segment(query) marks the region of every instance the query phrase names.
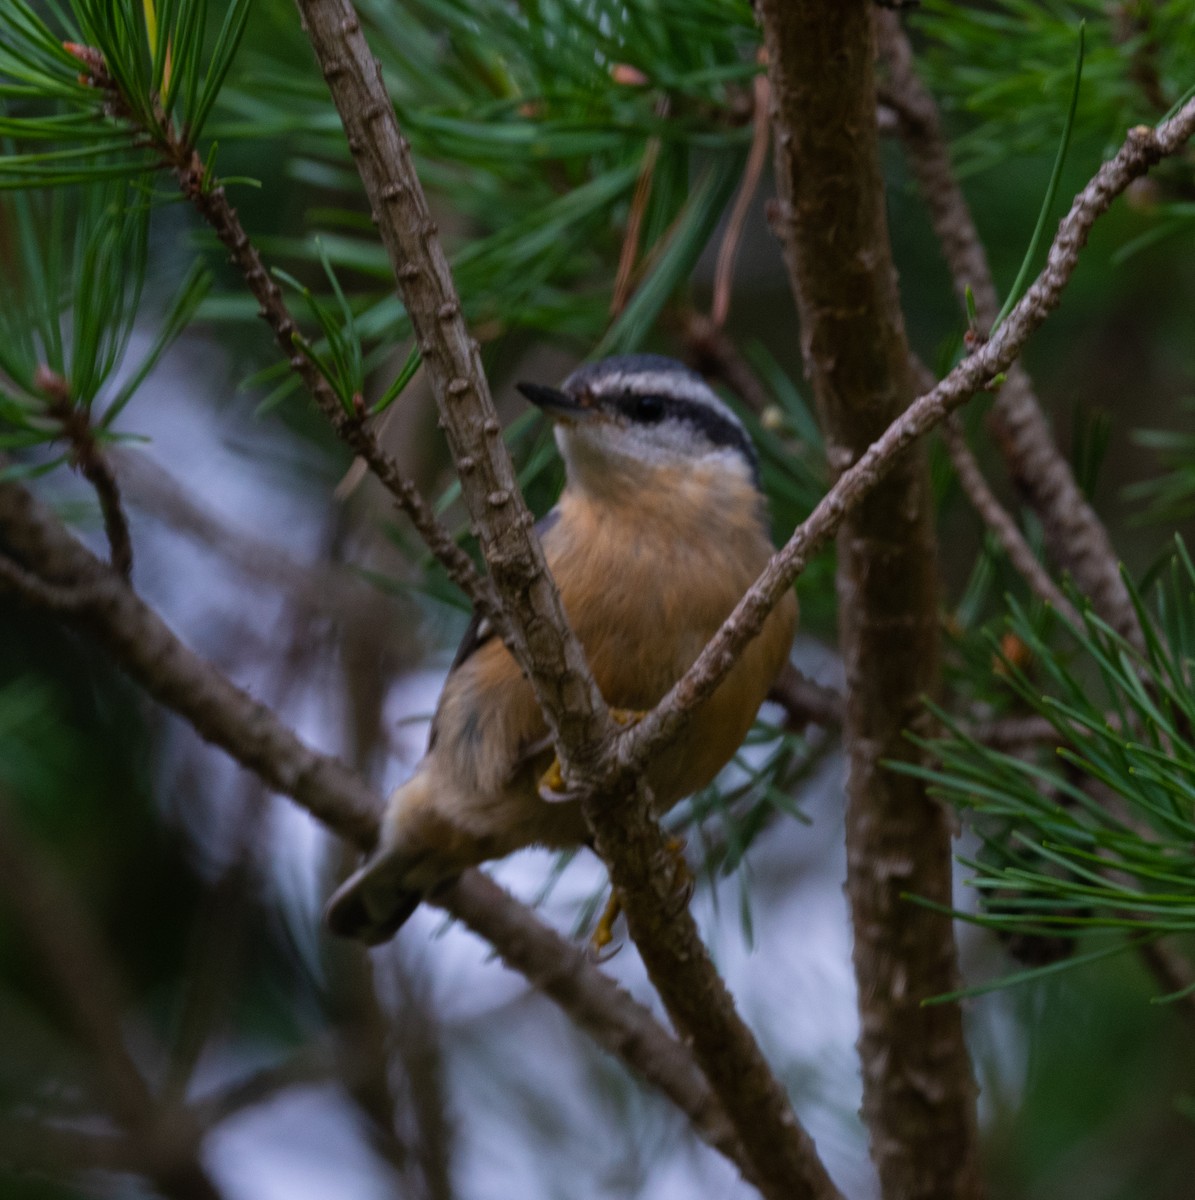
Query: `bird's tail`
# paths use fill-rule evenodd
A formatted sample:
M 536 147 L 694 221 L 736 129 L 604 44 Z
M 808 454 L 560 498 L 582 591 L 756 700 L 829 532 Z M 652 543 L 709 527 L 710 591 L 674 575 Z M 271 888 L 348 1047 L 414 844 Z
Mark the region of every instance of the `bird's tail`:
M 434 772 L 422 768 L 391 795 L 383 822 L 380 844 L 373 854 L 334 892 L 325 909 L 325 923 L 332 933 L 376 945 L 393 937 L 428 893 L 457 876 L 463 868 L 477 861 L 473 840 L 445 820 L 436 801 L 444 795 Z
M 335 891 L 325 909 L 325 924 L 333 934 L 362 941 L 371 947 L 391 939 L 414 911 L 422 899 L 422 892 L 403 886 L 402 881 L 408 871 L 405 857 L 390 849 L 384 849 L 371 857 Z

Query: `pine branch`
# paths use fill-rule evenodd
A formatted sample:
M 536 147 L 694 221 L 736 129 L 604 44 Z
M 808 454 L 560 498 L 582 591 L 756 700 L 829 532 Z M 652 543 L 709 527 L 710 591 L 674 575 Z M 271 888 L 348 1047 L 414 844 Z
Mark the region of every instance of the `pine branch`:
M 627 907 L 628 920 L 653 980 L 668 1004 L 670 971 L 686 963 L 686 934 L 658 923 L 652 873 L 663 846 L 640 794 L 628 795 L 650 750 L 679 729 L 688 713 L 709 695 L 808 557 L 809 547 L 829 534 L 913 440 L 1010 364 L 1023 342 L 1057 304 L 1093 220 L 1126 184 L 1189 134 L 1183 115 L 1157 131 L 1137 130 L 1123 152 L 1093 180 L 1062 227 L 1046 269 L 996 336 L 871 444 L 772 564 L 666 701 L 619 741 L 616 762 L 603 761 L 610 725 L 560 615 L 558 598 L 543 574 L 542 555 L 526 534 L 526 520 L 506 457 L 482 435 L 497 428 L 476 355 L 460 319 L 460 308 L 402 137 L 351 5 L 343 0 L 299 0 L 308 31 L 329 83 L 430 370 L 455 459 L 466 467 L 462 484 L 492 571 L 514 625 L 547 635 L 529 656 L 515 637 L 516 653 L 532 681 L 553 733 L 568 780 L 590 796 L 583 803 Z M 716 1047 L 703 1041 L 709 1027 L 685 1027 L 683 1014 L 670 1008 L 708 1073 L 721 1067 Z M 738 1128 L 749 1147 L 762 1128 L 756 1119 Z M 742 1032 L 731 1007 L 722 1005 L 723 1028 Z M 626 796 L 625 803 L 597 807 L 593 795 Z M 793 1163 L 808 1162 L 807 1148 L 797 1141 Z M 571 687 L 578 703 L 565 709 L 559 702 Z
M 1007 380 L 1000 389 L 990 417 L 994 435 L 1013 481 L 1041 520 L 1050 556 L 1060 570 L 1068 571 L 1096 608 L 1123 634 L 1139 645 L 1141 634 L 1128 593 L 1119 574 L 1118 559 L 1106 530 L 1082 493 L 1065 458 L 1059 452 L 1025 369 L 1009 362 Z M 978 320 L 987 328 L 995 321 L 1001 306 L 982 243 L 954 170 L 934 99 L 916 74 L 912 49 L 895 13 L 877 14 L 881 51 L 889 71 L 885 97 L 898 114 L 898 131 L 953 277 L 959 304 L 966 310 L 966 290 L 970 287 Z
M 1004 509 L 984 478 L 981 467 L 967 444 L 965 432 L 957 416 L 952 415 L 943 423 L 943 437 L 960 485 L 973 507 L 1000 544 L 1009 561 L 1039 598 L 1052 605 L 1070 621 L 1081 624 L 1080 616 L 1036 557 L 1011 515 Z
M 310 750 L 268 710 L 181 644 L 158 617 L 128 586 L 68 533 L 60 522 L 16 483 L 0 482 L 0 587 L 53 612 L 103 645 L 122 669 L 150 693 L 274 789 L 292 798 L 330 829 L 365 850 L 375 841 L 381 800 L 343 763 Z M 503 959 L 541 988 L 583 1029 L 696 1120 L 695 1131 L 724 1153 L 735 1154 L 735 1140 L 707 1084 L 694 1069 L 690 1055 L 646 1011 L 536 917 L 478 873 L 471 872 L 435 901 L 492 944 Z M 750 1178 L 751 1164 L 740 1151 L 732 1160 Z
M 505 632 L 504 616 L 488 581 L 480 576 L 472 562 L 391 457 L 385 453 L 368 423 L 363 401 L 355 396 L 353 410 L 349 412 L 317 365 L 296 340 L 299 330 L 277 284 L 228 199 L 223 186 L 209 178 L 209 171 L 188 135 L 179 132 L 170 118 L 155 109 L 155 121 L 144 117 L 145 106 L 124 95 L 100 52 L 89 47 L 71 47 L 87 68 L 89 85 L 107 95 L 109 112 L 126 122 L 140 141 L 152 146 L 175 177 L 181 191 L 221 241 L 259 306 L 259 315 L 267 322 L 281 350 L 334 430 L 367 465 L 410 520 L 436 558 L 481 614 Z
M 375 838 L 379 800 L 354 774 L 336 760 L 314 753 L 279 724 L 273 714 L 180 643 L 158 615 L 66 531 L 60 522 L 18 484 L 0 483 L 0 561 L 8 588 L 81 628 L 105 647 L 125 671 L 161 703 L 185 716 L 205 739 L 219 744 L 276 790 L 292 796 L 320 820 L 357 845 L 370 846 Z M 33 579 L 32 587 L 18 578 Z
M 534 918 L 528 921 L 525 908 L 482 872 L 469 872 L 445 894 L 434 896 L 430 902 L 443 907 L 496 947 L 502 960 L 560 1005 L 580 1028 L 658 1085 L 684 1111 L 701 1138 L 739 1166 L 750 1181 L 749 1159 L 719 1101 L 691 1060 L 675 1053 L 671 1039 L 662 1040 L 658 1027 L 648 1011 L 629 998 L 618 985 L 593 968 L 582 948 L 568 945 L 568 957 L 563 956 L 557 936 Z
M 381 238 L 391 262 L 401 298 L 412 323 L 461 484 L 463 498 L 473 520 L 491 576 L 511 625 L 511 649 L 539 695 L 567 774 L 601 749 L 614 728 L 575 637 L 569 632 L 559 595 L 531 530 L 533 520 L 523 501 L 482 367 L 477 343 L 469 336 L 443 248 L 379 70 L 361 30 L 359 17 L 349 0 L 299 0 L 300 14 L 337 108 Z
M 768 614 L 821 547 L 838 531 L 847 515 L 864 500 L 910 446 L 980 390 L 1009 386 L 1003 379 L 1027 342 L 1060 303 L 1094 223 L 1129 185 L 1164 158 L 1178 152 L 1195 135 L 1195 99 L 1158 127 L 1139 126 L 1131 129 L 1119 151 L 1101 167 L 1073 201 L 1048 252 L 1046 266 L 991 339 L 960 362 L 944 379 L 918 398 L 842 471 L 837 481 L 778 552 L 683 677 L 653 711 L 619 738 L 618 763 L 629 774 L 682 727 L 690 714 L 716 690 L 747 643 L 761 631 Z
M 687 909 L 671 918 L 665 840 L 653 816 L 640 774 L 611 769 L 616 729 L 563 612 L 559 594 L 545 564 L 504 443 L 475 342 L 467 334 L 448 264 L 380 73 L 350 0 L 297 0 L 305 27 L 329 86 L 423 356 L 471 516 L 512 629 L 511 648 L 535 690 L 569 785 L 581 793 L 583 810 L 623 902 L 628 924 L 654 985 L 727 1110 L 760 1186 L 768 1196 L 837 1196 L 809 1140 L 707 955 Z
M 43 366 L 36 373 L 35 384 L 48 400 L 48 415 L 59 423 L 63 437 L 70 445 L 70 461 L 88 481 L 94 490 L 100 505 L 112 566 L 127 578 L 131 575 L 133 560 L 132 542 L 117 480 L 111 464 L 99 446 L 86 409 L 72 402 L 68 382 L 55 372 Z
M 492 621 L 497 628 L 504 629 L 504 619 L 489 582 L 479 575 L 472 561 L 439 520 L 413 484 L 381 446 L 367 421 L 363 405 L 349 414 L 326 379 L 293 340 L 297 330 L 278 285 L 267 269 L 221 186 L 205 187 L 204 168 L 197 154 L 176 141 L 163 148 L 174 155 L 173 167 L 182 190 L 227 249 L 260 307 L 259 312 L 273 331 L 276 341 L 339 437 L 361 458 L 407 516 L 448 575 L 470 599 L 477 611 Z

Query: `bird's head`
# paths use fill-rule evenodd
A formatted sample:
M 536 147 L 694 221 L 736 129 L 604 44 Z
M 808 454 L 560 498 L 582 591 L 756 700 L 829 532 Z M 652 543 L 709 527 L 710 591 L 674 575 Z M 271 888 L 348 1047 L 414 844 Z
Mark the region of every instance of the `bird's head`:
M 755 449 L 741 422 L 696 373 L 674 359 L 656 355 L 642 354 L 607 358 L 577 369 L 557 388 L 531 383 L 518 383 L 518 389 L 554 421 L 556 438 L 572 484 L 597 485 L 606 490 L 624 480 L 629 487 L 653 474 L 700 469 L 702 474 L 723 475 L 759 487 L 759 464 Z

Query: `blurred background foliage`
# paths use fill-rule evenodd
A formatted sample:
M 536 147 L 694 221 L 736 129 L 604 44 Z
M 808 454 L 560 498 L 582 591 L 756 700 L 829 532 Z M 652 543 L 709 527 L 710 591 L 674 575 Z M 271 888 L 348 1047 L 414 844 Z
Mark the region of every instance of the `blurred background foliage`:
M 425 716 L 464 620 L 461 598 L 332 437 L 255 319 L 256 306 L 178 191 L 163 147 L 191 148 L 232 198 L 303 327 L 300 345 L 346 400 L 362 392 L 390 449 L 471 545 L 410 334 L 335 115 L 289 0 L 9 0 L 0 11 L 0 446 L 5 474 L 26 477 L 91 541 L 102 529 L 94 497 L 73 472 L 66 423 L 81 413 L 112 460 L 132 515 L 137 585 L 191 642 L 318 742 L 390 787 L 419 752 Z M 104 656 L 48 619 L 0 597 L 0 1165 L 0 1196 L 294 1196 L 329 1185 L 348 1195 L 673 1195 L 710 1168 L 661 1105 L 559 1023 L 470 944 L 431 918 L 370 960 L 317 934 L 318 903 L 341 856 L 305 822 L 138 695 Z M 1152 638 L 1141 656 L 1092 619 L 1072 629 L 1034 600 L 963 500 L 941 446 L 933 446 L 948 666 L 936 785 L 967 814 L 966 864 L 983 900 L 963 948 L 972 985 L 1019 973 L 1020 987 L 970 1002 L 995 1197 L 1185 1198 L 1195 1165 L 1192 1031 L 1133 954 L 1104 955 L 1165 931 L 1181 947 L 1195 914 L 1191 750 L 1195 581 L 1187 555 L 1195 493 L 1192 433 L 1195 178 L 1190 152 L 1162 165 L 1099 224 L 1064 302 L 1025 356 L 1083 487 L 1109 522 Z M 701 322 L 723 303 L 725 336 L 756 387 L 735 402 L 760 447 L 777 540 L 806 516 L 829 481 L 803 383 L 792 295 L 767 218 L 769 178 L 749 189 L 732 288 L 718 266 L 752 149 L 759 37 L 746 0 L 361 0 L 358 6 L 438 220 L 533 509 L 548 509 L 562 478 L 547 431 L 511 399 L 514 378 L 556 379 L 583 357 L 646 348 L 702 361 Z M 726 969 L 849 1195 L 870 1195 L 847 1027 L 812 1026 L 760 974 L 816 979 L 814 1007 L 851 1009 L 841 900 L 838 746 L 826 730 L 786 731 L 770 708 L 725 778 L 671 815 L 699 866 L 699 900 Z M 1133 124 L 1157 121 L 1195 86 L 1195 12 L 1187 0 L 993 0 L 968 5 L 927 0 L 907 18 L 1001 288 L 1010 287 L 1036 221 L 1068 105 L 1079 21 L 1087 20 L 1083 84 L 1057 212 Z M 884 144 L 889 213 L 910 337 L 924 361 L 946 368 L 966 326 L 897 144 Z M 593 864 L 528 855 L 502 876 L 567 929 L 584 931 L 602 894 Z M 836 684 L 833 554 L 822 555 L 800 579 L 802 668 Z M 978 745 L 967 732 L 977 719 L 1041 717 L 1058 736 L 1015 754 Z M 995 482 L 979 398 L 964 413 L 969 437 Z M 639 983 L 628 951 L 611 968 Z M 1123 808 L 1092 803 L 1096 784 Z

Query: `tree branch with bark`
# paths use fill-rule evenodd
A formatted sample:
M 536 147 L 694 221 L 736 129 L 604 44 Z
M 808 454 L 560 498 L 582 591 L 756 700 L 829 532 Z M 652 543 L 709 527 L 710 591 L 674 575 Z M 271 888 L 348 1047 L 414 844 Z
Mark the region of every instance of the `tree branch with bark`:
M 1081 491 L 1066 458 L 1059 452 L 1028 374 L 1020 363 L 1010 363 L 989 418 L 994 439 L 1014 483 L 1041 521 L 1049 554 L 1059 569 L 1070 572 L 1081 591 L 1089 596 L 1096 610 L 1129 639 L 1139 644 L 1141 634 L 1129 595 L 1119 572 L 1119 562 L 1105 527 Z M 982 329 L 989 330 L 997 318 L 1001 304 L 982 243 L 965 196 L 955 174 L 935 101 L 916 73 L 912 48 L 896 13 L 878 13 L 879 47 L 888 72 L 884 96 L 897 115 L 897 132 L 925 201 L 951 275 L 960 307 L 966 310 L 968 288 Z
M 889 251 L 876 149 L 873 13 L 859 0 L 829 18 L 810 5 L 759 4 L 768 48 L 771 113 L 781 200 L 777 214 L 835 481 L 670 694 L 631 731 L 614 725 L 566 618 L 531 525 L 479 359 L 407 144 L 353 5 L 346 0 L 298 0 L 304 23 L 337 109 L 414 332 L 487 568 L 483 578 L 378 445 L 361 407 L 347 406 L 296 340 L 296 325 L 259 251 L 194 146 L 162 121 L 156 147 L 187 197 L 230 253 L 283 352 L 339 435 L 366 461 L 479 610 L 497 624 L 535 689 L 571 790 L 578 795 L 648 971 L 681 1038 L 675 1039 L 573 948 L 474 871 L 434 900 L 475 930 L 588 1033 L 674 1100 L 704 1139 L 723 1153 L 768 1197 L 839 1195 L 705 949 L 692 918 L 674 903 L 662 836 L 642 783 L 642 769 L 718 685 L 819 547 L 839 535 L 841 631 L 849 675 L 844 718 L 850 764 L 849 867 L 863 1031 L 865 1110 L 886 1195 L 979 1196 L 973 1088 L 956 1005 L 923 1010 L 919 1002 L 954 985 L 956 970 L 949 921 L 903 902 L 905 890 L 950 904 L 950 829 L 917 781 L 887 774 L 882 762 L 914 755 L 902 737 L 936 684 L 937 609 L 931 505 L 919 439 L 982 388 L 996 390 L 1013 461 L 1051 534 L 1056 561 L 1072 570 L 1115 623 L 1126 616 L 1108 540 L 1090 510 L 1073 515 L 1074 489 L 1015 362 L 1023 345 L 1060 301 L 1093 223 L 1131 181 L 1183 146 L 1195 128 L 1195 102 L 1155 129 L 1138 128 L 1074 201 L 1039 277 L 992 337 L 918 398 Z M 256 774 L 361 848 L 375 840 L 379 798 L 353 770 L 307 748 L 267 709 L 188 650 L 118 574 L 83 548 L 18 484 L 0 481 L 0 586 L 95 639 L 143 687 Z M 891 75 L 883 109 L 922 151 L 921 168 L 956 275 L 975 285 L 987 267 L 945 156 L 935 114 L 888 14 L 879 14 Z M 729 380 L 739 367 L 718 321 L 691 329 L 693 345 Z M 831 723 L 841 716 L 838 697 L 786 679 L 789 703 Z M 963 481 L 994 527 L 1000 523 L 976 471 Z M 93 86 L 120 97 L 102 60 L 83 58 Z M 767 128 L 757 119 L 753 141 L 758 161 Z M 1005 544 L 1018 554 L 1014 524 L 1004 521 Z M 725 269 L 717 316 L 725 316 Z
M 926 794 L 921 781 L 892 773 L 887 763 L 918 756 L 904 735 L 920 718 L 924 697 L 937 691 L 938 610 L 933 513 L 923 447 L 913 446 L 892 459 L 884 477 L 842 523 L 838 539 L 839 630 L 847 677 L 844 742 L 849 763 L 846 822 L 847 876 L 860 1014 L 864 1117 L 884 1196 L 982 1196 L 973 1077 L 958 1004 L 923 1006 L 922 1001 L 957 989 L 959 976 L 951 921 L 940 912 L 909 903 L 909 893 L 948 907 L 953 893 L 950 816 Z M 871 3 L 853 0 L 834 11 L 765 1 L 760 6 L 773 92 L 780 236 L 800 319 L 804 363 L 819 408 L 831 468 L 841 472 L 907 410 L 916 393 L 888 236 L 875 118 Z

